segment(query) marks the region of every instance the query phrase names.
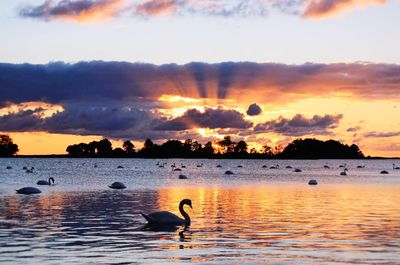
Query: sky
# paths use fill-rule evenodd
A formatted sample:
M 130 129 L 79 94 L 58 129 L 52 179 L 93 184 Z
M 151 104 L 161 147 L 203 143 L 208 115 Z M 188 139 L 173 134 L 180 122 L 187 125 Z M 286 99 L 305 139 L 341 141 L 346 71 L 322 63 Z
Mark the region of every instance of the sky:
M 366 155 L 391 157 L 400 155 L 400 30 L 400 0 L 144 0 L 1 0 L 0 8 L 0 132 L 11 135 L 20 148 L 19 154 L 63 154 L 68 144 L 110 138 L 117 147 L 124 140 L 132 140 L 139 149 L 147 137 L 159 143 L 168 139 L 195 139 L 201 142 L 212 141 L 229 134 L 236 140 L 245 140 L 253 147 L 284 145 L 297 138 L 337 139 L 347 144 L 356 143 Z

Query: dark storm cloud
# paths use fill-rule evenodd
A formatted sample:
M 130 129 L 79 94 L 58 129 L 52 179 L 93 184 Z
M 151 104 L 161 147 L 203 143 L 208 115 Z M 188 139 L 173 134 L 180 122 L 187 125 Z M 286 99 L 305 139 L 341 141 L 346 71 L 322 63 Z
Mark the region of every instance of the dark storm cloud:
M 207 97 L 229 98 L 233 96 L 239 98 L 245 94 L 270 102 L 280 101 L 289 102 L 304 97 L 315 96 L 319 97 L 340 94 L 344 97 L 348 96 L 369 99 L 393 99 L 400 98 L 400 66 L 387 64 L 315 64 L 289 65 L 268 63 L 260 64 L 247 62 L 210 64 L 204 63 L 192 63 L 184 65 L 169 64 L 160 66 L 149 64 L 135 63 L 94 61 L 71 64 L 60 63 L 52 63 L 45 65 L 19 64 L 0 64 L 0 103 L 4 106 L 5 102 L 18 103 L 32 101 L 42 101 L 52 103 L 59 103 L 69 101 L 113 100 L 120 101 L 153 101 L 164 94 L 198 98 Z
M 255 103 L 254 103 L 250 105 L 249 106 L 246 113 L 248 114 L 246 115 L 252 116 L 256 116 L 260 114 L 261 114 L 262 110 L 260 106 Z
M 185 112 L 182 116 L 166 121 L 155 127 L 156 130 L 167 130 L 174 131 L 185 130 L 195 128 L 208 128 L 212 129 L 221 128 L 237 128 L 244 129 L 252 127 L 252 123 L 248 121 L 244 120 L 244 115 L 236 110 L 230 110 L 218 108 L 216 109 L 206 108 L 204 112 L 194 109 L 190 109 Z
M 332 129 L 336 128 L 338 124 L 343 117 L 343 114 L 333 115 L 326 115 L 322 116 L 318 115 L 315 115 L 311 118 L 307 118 L 300 114 L 296 114 L 293 118 L 290 119 L 282 117 L 259 124 L 254 127 L 255 132 L 273 132 L 281 134 L 288 136 L 292 136 L 315 135 L 323 135 L 330 134 Z

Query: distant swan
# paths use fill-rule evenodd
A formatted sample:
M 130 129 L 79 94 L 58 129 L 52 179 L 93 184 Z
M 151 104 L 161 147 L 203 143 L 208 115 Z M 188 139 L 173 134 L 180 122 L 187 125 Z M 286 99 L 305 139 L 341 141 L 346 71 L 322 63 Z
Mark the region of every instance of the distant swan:
M 396 167 L 394 163 L 393 165 L 393 169 L 396 170 L 400 170 L 400 167 Z
M 357 168 L 360 169 L 365 168 L 365 165 L 358 165 Z
M 41 193 L 41 190 L 38 189 L 34 187 L 26 187 L 22 188 L 18 190 L 15 191 L 19 194 L 23 194 L 27 195 L 32 194 L 37 194 Z
M 279 169 L 279 165 L 275 165 L 277 166 L 271 166 L 270 169 Z
M 317 185 L 318 184 L 317 180 L 313 179 L 309 180 L 308 184 L 311 185 Z
M 121 182 L 116 182 L 112 183 L 109 187 L 109 188 L 116 189 L 124 189 L 127 187 Z
M 302 172 L 302 170 L 298 168 L 297 168 L 293 171 L 298 173 L 301 172 Z
M 389 172 L 385 170 L 383 170 L 379 173 L 382 174 L 389 174 Z
M 324 165 L 325 170 L 326 169 L 330 169 L 331 168 L 327 165 Z
M 184 205 L 188 205 L 191 209 L 192 207 L 192 203 L 190 199 L 184 199 L 180 202 L 179 206 L 179 210 L 184 219 L 181 218 L 170 212 L 166 211 L 161 211 L 148 214 L 141 213 L 143 217 L 147 220 L 149 224 L 168 225 L 184 225 L 189 226 L 191 222 L 189 215 L 185 212 L 184 208 L 183 210 Z
M 293 167 L 289 165 L 285 167 L 287 168 L 285 169 L 291 169 Z
M 182 179 L 187 179 L 189 178 L 185 175 L 179 175 L 179 177 L 177 178 Z
M 346 176 L 347 174 L 348 169 L 346 168 L 341 172 L 340 173 L 341 176 Z
M 233 175 L 234 173 L 232 171 L 228 170 L 224 172 L 226 173 L 224 174 L 229 175 Z
M 51 177 L 47 180 L 49 181 L 44 180 L 40 180 L 35 184 L 40 185 L 49 185 L 53 184 L 54 186 L 55 181 L 53 177 Z

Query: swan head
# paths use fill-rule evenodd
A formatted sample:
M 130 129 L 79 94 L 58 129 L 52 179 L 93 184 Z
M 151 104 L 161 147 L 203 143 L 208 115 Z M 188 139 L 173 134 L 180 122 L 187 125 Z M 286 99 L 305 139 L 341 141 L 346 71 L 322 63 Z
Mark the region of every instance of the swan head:
M 193 209 L 192 206 L 192 201 L 189 199 L 183 199 L 180 204 L 183 206 L 183 205 L 187 205 L 191 208 Z

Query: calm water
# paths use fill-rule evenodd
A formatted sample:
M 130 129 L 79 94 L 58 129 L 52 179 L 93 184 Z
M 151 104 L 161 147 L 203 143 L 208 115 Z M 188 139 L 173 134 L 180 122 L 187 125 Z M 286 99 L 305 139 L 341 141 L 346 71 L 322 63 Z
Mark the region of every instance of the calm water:
M 52 159 L 0 159 L 0 264 L 64 264 L 151 264 L 174 263 L 231 264 L 400 264 L 400 170 L 392 170 L 392 163 L 400 164 L 400 160 L 338 161 L 273 161 L 205 160 Z M 179 214 L 178 205 L 182 198 L 190 198 L 193 203 L 193 211 L 189 207 L 188 212 L 192 218 L 192 226 L 179 235 L 184 228 L 168 229 L 150 229 L 145 227 L 145 221 L 139 213 L 166 210 Z M 56 185 L 51 187 L 41 186 L 42 195 L 17 195 L 14 190 L 26 186 L 35 186 L 36 180 L 55 177 Z M 115 181 L 123 181 L 128 187 L 125 191 L 111 190 L 106 186 Z M 186 165 L 182 172 L 172 172 L 170 166 L 173 162 Z M 349 169 L 348 176 L 338 176 L 341 170 L 337 167 L 344 162 Z M 312 187 L 306 184 L 311 177 L 317 179 L 320 185 Z M 24 166 L 35 167 L 35 173 L 29 174 L 22 170 Z M 158 160 L 169 163 L 165 168 L 159 168 L 155 165 Z M 285 168 L 288 164 L 304 171 L 297 173 Z M 279 164 L 281 169 L 261 168 L 265 164 L 269 166 Z M 186 174 L 189 179 L 179 181 L 178 174 Z M 228 169 L 234 171 L 234 175 L 228 176 L 223 173 Z M 378 174 L 383 169 L 389 170 L 389 175 Z M 357 165 L 365 165 L 364 169 L 356 169 Z M 322 169 L 326 163 L 332 169 Z M 203 162 L 203 167 L 195 167 Z M 118 169 L 119 164 L 125 168 Z

